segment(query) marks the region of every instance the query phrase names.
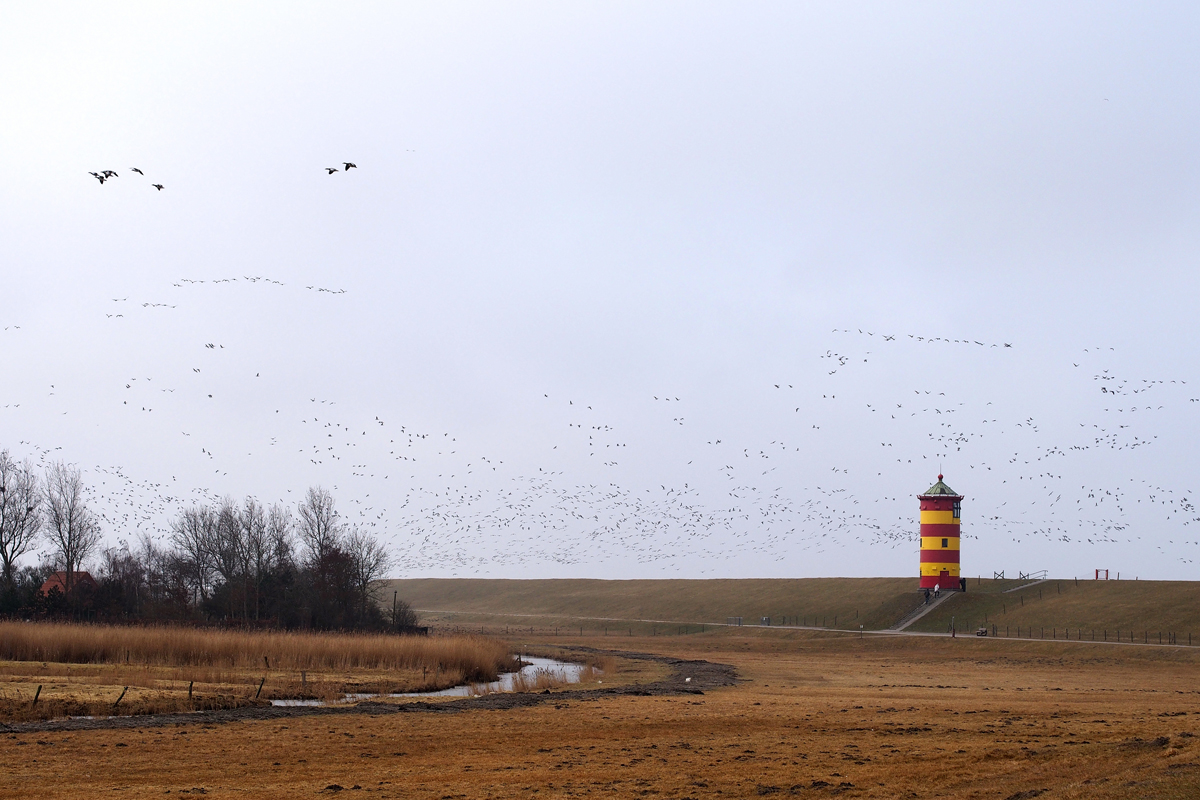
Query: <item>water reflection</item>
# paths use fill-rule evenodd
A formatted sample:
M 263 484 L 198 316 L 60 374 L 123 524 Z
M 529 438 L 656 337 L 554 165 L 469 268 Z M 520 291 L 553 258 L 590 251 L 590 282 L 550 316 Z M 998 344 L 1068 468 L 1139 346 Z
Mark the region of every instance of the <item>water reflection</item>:
M 387 694 L 369 693 L 350 693 L 343 696 L 341 702 L 352 702 L 383 697 L 396 698 L 429 697 L 460 697 L 513 691 L 514 686 L 536 686 L 540 678 L 544 677 L 556 683 L 578 683 L 586 665 L 545 658 L 525 657 L 523 661 L 524 666 L 516 672 L 502 674 L 498 680 L 490 683 L 464 684 L 437 691 Z M 313 707 L 327 705 L 323 700 L 284 700 L 271 700 L 272 705 L 286 707 Z

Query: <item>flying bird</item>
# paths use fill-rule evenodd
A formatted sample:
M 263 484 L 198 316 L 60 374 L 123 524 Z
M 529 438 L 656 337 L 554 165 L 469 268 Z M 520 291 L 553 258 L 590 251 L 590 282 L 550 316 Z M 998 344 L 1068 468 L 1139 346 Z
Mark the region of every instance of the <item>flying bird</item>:
M 351 162 L 343 162 L 344 166 L 344 169 L 348 171 L 351 168 L 357 168 L 356 164 L 355 164 Z
M 131 170 L 132 171 L 144 176 L 144 174 L 141 169 L 135 168 L 130 168 Z
M 160 191 L 164 188 L 162 184 L 152 184 L 152 186 L 157 189 L 156 190 Z
M 324 168 L 327 170 L 327 174 L 332 174 L 338 171 L 340 171 L 336 168 Z

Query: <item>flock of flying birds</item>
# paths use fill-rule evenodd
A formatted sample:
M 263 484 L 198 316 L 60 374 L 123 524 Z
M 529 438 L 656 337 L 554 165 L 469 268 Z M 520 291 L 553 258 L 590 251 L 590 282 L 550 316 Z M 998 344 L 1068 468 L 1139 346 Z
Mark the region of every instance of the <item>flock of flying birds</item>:
M 1032 417 L 1002 417 L 991 402 L 956 398 L 955 391 L 915 390 L 886 402 L 874 397 L 848 418 L 825 414 L 821 426 L 794 423 L 795 409 L 820 415 L 815 392 L 836 407 L 855 402 L 854 388 L 818 366 L 822 359 L 845 358 L 845 365 L 864 365 L 889 353 L 841 347 L 812 356 L 812 374 L 762 386 L 761 397 L 775 402 L 780 427 L 790 434 L 763 442 L 736 442 L 729 435 L 692 437 L 678 409 L 702 405 L 678 395 L 651 395 L 639 412 L 671 431 L 682 460 L 672 485 L 633 486 L 627 468 L 655 448 L 647 441 L 630 440 L 629 424 L 605 416 L 599 401 L 560 400 L 540 392 L 550 433 L 541 467 L 476 451 L 453 434 L 391 423 L 386 415 L 339 411 L 338 400 L 313 396 L 276 412 L 280 420 L 258 452 L 292 449 L 273 463 L 302 461 L 343 495 L 345 519 L 394 541 L 401 568 L 473 574 L 540 563 L 565 567 L 599 563 L 688 564 L 698 573 L 718 572 L 735 552 L 763 562 L 800 562 L 857 549 L 893 552 L 898 575 L 911 570 L 916 486 L 896 497 L 896 475 L 912 476 L 912 462 L 928 464 L 917 475 L 933 474 L 951 459 L 961 467 L 953 484 L 970 495 L 999 478 L 998 502 L 967 507 L 967 538 L 1020 543 L 1038 539 L 1079 546 L 1131 543 L 1145 535 L 1165 556 L 1191 562 L 1189 528 L 1198 518 L 1192 492 L 1137 479 L 1072 484 L 1067 474 L 1093 454 L 1132 452 L 1155 443 L 1157 436 L 1111 416 L 1160 411 L 1164 403 L 1141 405 L 1148 396 L 1179 403 L 1186 381 L 1129 379 L 1102 367 L 1094 373 L 1101 419 L 1047 435 L 1050 425 Z M 125 539 L 140 534 L 164 536 L 171 517 L 184 505 L 217 501 L 217 491 L 164 481 L 139 481 L 118 468 L 97 466 L 94 502 L 106 524 Z M 844 434 L 847 425 L 894 431 L 896 441 L 880 441 L 881 456 L 847 455 L 845 462 L 870 463 L 875 474 L 843 464 L 830 466 L 826 476 L 796 486 L 794 476 L 805 474 L 822 443 Z M 237 466 L 239 453 L 195 441 L 183 430 L 184 447 L 195 447 L 223 478 Z M 1161 538 L 1132 513 L 1149 506 L 1174 535 Z M 792 394 L 812 394 L 814 402 L 795 408 Z M 223 345 L 204 341 L 203 350 L 221 352 Z M 981 446 L 992 437 L 1008 449 Z M 61 453 L 42 449 L 39 458 L 61 457 Z M 931 340 L 951 348 L 960 342 Z M 140 379 L 148 391 L 154 379 Z
M 1135 476 L 1141 452 L 1173 434 L 1165 415 L 1195 403 L 1184 380 L 1125 375 L 1112 348 L 1089 348 L 1069 361 L 1064 377 L 1082 399 L 1071 422 L 1034 416 L 1018 399 L 991 400 L 952 379 L 928 380 L 929 364 L 981 361 L 985 370 L 1001 370 L 1021 352 L 1011 343 L 840 328 L 790 374 L 748 390 L 747 401 L 769 435 L 757 435 L 721 415 L 705 398 L 662 390 L 623 408 L 601 399 L 558 398 L 531 388 L 529 404 L 541 427 L 503 453 L 461 440 L 460 434 L 393 422 L 391 409 L 346 410 L 348 397 L 276 397 L 263 435 L 251 443 L 207 433 L 204 420 L 184 417 L 182 396 L 224 404 L 207 380 L 214 372 L 228 377 L 241 367 L 196 358 L 223 359 L 237 344 L 201 340 L 175 373 L 123 378 L 121 408 L 181 421 L 177 450 L 208 463 L 214 482 L 229 487 L 228 475 L 248 481 L 265 470 L 307 474 L 341 498 L 343 518 L 390 540 L 401 570 L 477 574 L 547 565 L 566 567 L 629 563 L 721 574 L 734 556 L 811 575 L 804 564 L 825 564 L 852 554 L 886 553 L 894 575 L 915 570 L 917 484 L 944 470 L 951 485 L 967 494 L 964 535 L 994 549 L 1023 550 L 1028 542 L 1052 543 L 1090 560 L 1105 558 L 1104 545 L 1155 546 L 1163 558 L 1192 564 L 1200 538 L 1194 491 Z M 183 507 L 217 501 L 222 492 L 164 476 L 140 480 L 118 466 L 96 465 L 90 469 L 90 500 L 112 540 L 168 536 L 170 522 Z M 238 278 L 177 279 L 172 287 L 287 285 L 264 275 Z M 63 449 L 20 440 L 25 452 L 41 464 L 65 457 Z M 906 386 L 870 371 L 881 365 L 913 364 L 913 378 Z M 266 370 L 252 368 L 236 379 L 258 381 Z M 142 302 L 142 314 L 178 304 Z M 22 405 L 0 395 L 0 413 Z M 119 176 L 108 170 L 92 174 L 102 183 Z M 309 290 L 337 296 L 346 292 L 308 285 Z M 296 485 L 281 501 L 296 499 L 305 487 Z M 349 160 L 326 174 L 358 168 Z M 229 405 L 221 413 L 239 415 L 247 409 Z
M 101 185 L 112 179 L 120 177 L 116 171 L 109 169 L 98 172 L 89 172 L 89 174 L 98 180 Z M 335 167 L 325 167 L 327 174 L 331 175 L 340 171 L 346 171 L 357 168 L 354 162 L 342 162 L 343 166 L 342 170 Z M 145 177 L 145 173 L 140 169 L 136 167 L 131 167 L 129 171 Z M 159 191 L 163 190 L 164 184 L 153 183 L 149 185 Z
M 98 173 L 96 172 L 89 172 L 89 174 L 96 178 L 102 186 L 106 181 L 120 177 L 118 173 L 112 170 L 104 170 Z M 153 183 L 149 184 L 159 192 L 165 187 L 161 184 Z M 133 167 L 129 170 L 145 177 L 144 173 L 140 168 Z

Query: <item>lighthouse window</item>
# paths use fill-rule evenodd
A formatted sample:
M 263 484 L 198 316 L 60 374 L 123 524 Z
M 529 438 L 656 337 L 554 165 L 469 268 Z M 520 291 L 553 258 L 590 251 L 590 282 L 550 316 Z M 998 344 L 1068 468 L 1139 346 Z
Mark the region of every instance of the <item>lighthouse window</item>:
M 941 547 L 943 548 L 947 548 L 948 546 L 948 540 L 947 538 L 943 538 L 941 543 Z
M 953 519 L 960 519 L 961 509 L 961 504 L 959 501 L 955 501 L 953 505 Z

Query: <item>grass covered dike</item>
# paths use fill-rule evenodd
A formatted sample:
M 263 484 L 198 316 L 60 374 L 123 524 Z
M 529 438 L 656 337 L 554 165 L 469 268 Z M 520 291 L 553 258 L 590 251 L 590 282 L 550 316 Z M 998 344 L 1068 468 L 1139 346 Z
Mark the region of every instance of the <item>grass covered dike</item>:
M 614 636 L 695 634 L 702 626 L 725 625 L 731 617 L 741 617 L 744 625 L 757 625 L 767 616 L 773 626 L 802 626 L 854 631 L 886 630 L 924 602 L 915 578 L 817 578 L 809 579 L 631 580 L 560 579 L 556 580 L 418 579 L 390 581 L 386 589 L 400 591 L 425 620 L 437 624 L 482 625 L 487 632 L 535 628 L 540 632 L 555 630 Z M 968 592 L 957 594 L 905 630 L 912 632 L 946 633 L 953 619 L 959 633 L 972 633 L 976 627 L 997 625 L 997 633 L 1039 638 L 1044 627 L 1046 639 L 1071 631 L 1071 638 L 1095 636 L 1101 642 L 1107 629 L 1111 642 L 1119 630 L 1125 642 L 1133 630 L 1136 642 L 1157 644 L 1159 632 L 1181 645 L 1200 644 L 1200 582 L 1178 581 L 1052 579 L 1041 582 L 968 577 Z
M 505 641 L 474 635 L 413 637 L 378 634 L 285 632 L 201 629 L 184 627 L 129 627 L 40 622 L 0 622 L 0 720 L 19 721 L 74 715 L 140 714 L 236 708 L 268 703 L 273 699 L 337 699 L 350 692 L 392 693 L 437 690 L 464 683 L 492 681 L 516 664 Z

